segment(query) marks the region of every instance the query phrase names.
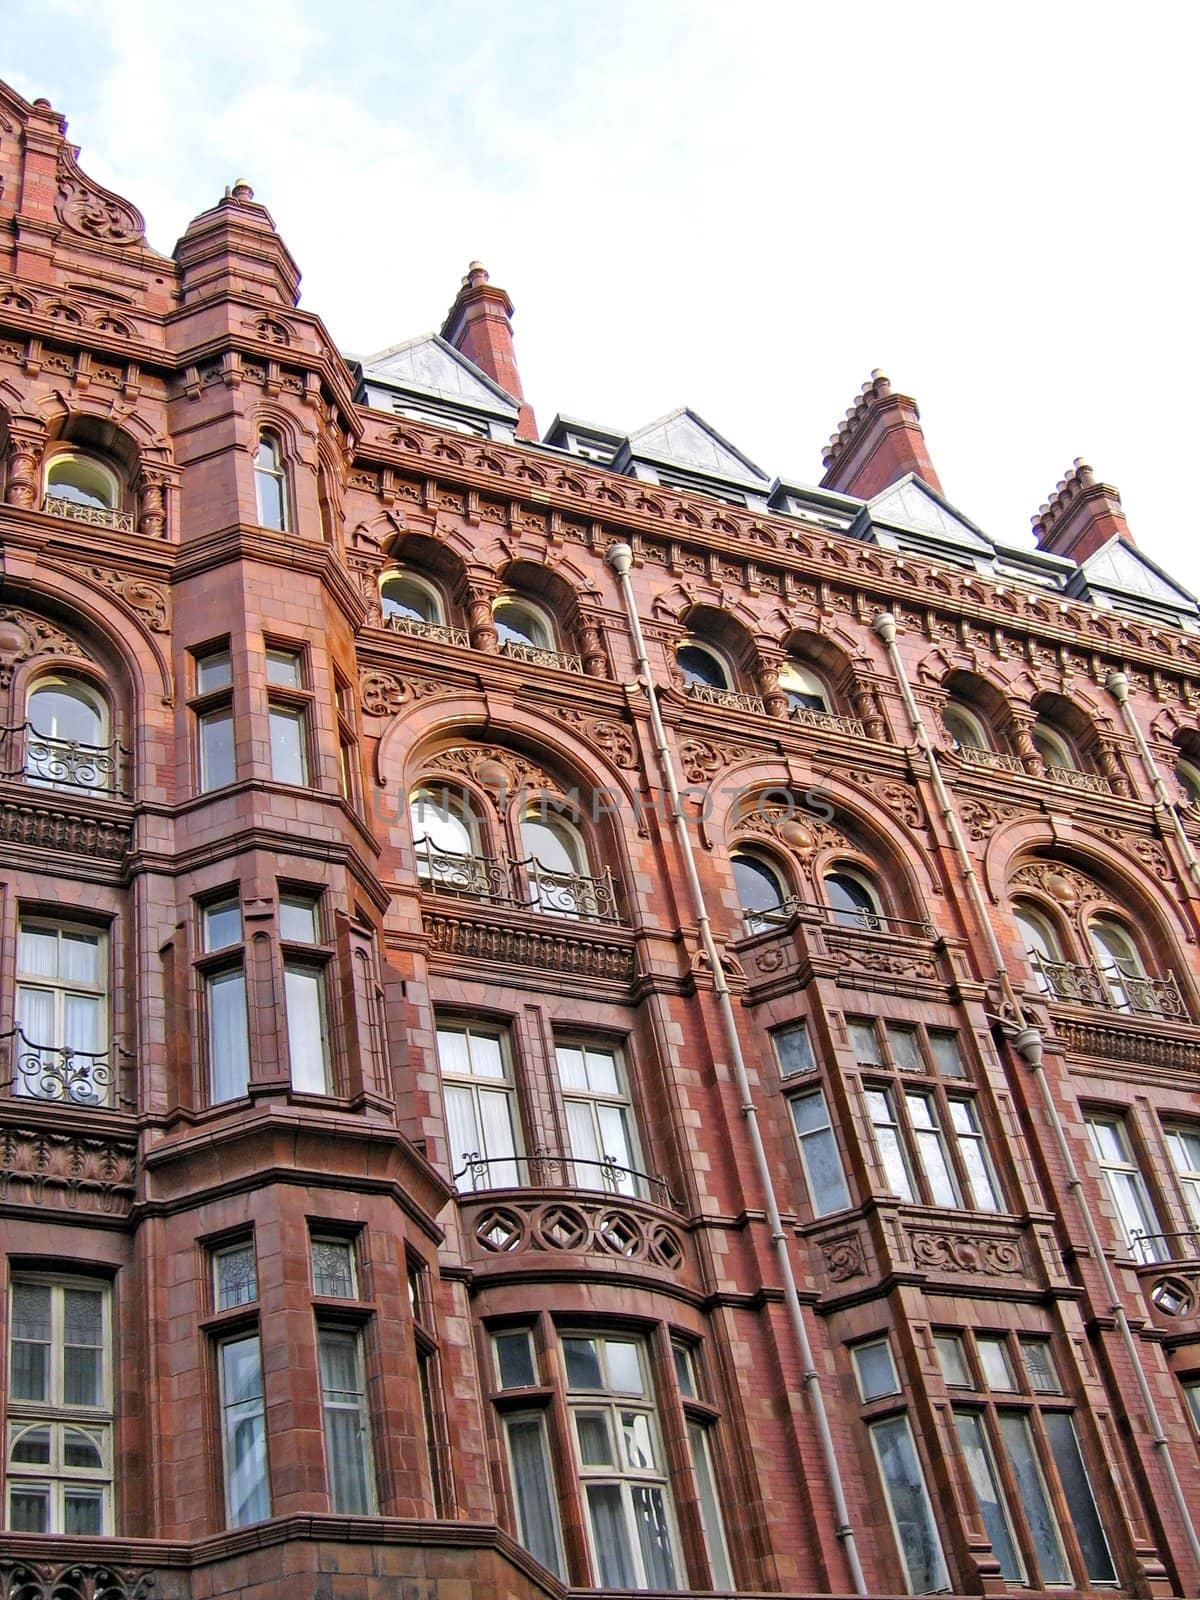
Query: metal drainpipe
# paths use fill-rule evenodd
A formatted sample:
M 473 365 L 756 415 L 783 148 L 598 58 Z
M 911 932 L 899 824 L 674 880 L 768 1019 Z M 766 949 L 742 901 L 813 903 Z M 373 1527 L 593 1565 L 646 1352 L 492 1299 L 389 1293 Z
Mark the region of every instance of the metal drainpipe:
M 1167 811 L 1190 876 L 1200 887 L 1200 862 L 1180 816 L 1178 805 L 1171 800 L 1160 770 L 1134 713 L 1129 696 L 1129 679 L 1123 671 L 1113 671 L 1107 676 L 1106 685 L 1118 704 L 1126 727 L 1135 740 L 1143 767 L 1151 783 L 1157 804 Z
M 830 1486 L 836 1519 L 835 1534 L 843 1546 L 856 1596 L 866 1596 L 868 1592 L 850 1519 L 838 1459 L 797 1289 L 769 1164 L 762 1141 L 730 993 L 711 926 L 656 693 L 629 574 L 634 553 L 628 544 L 616 543 L 607 550 L 606 561 L 617 577 L 636 654 L 639 686 L 646 692 L 660 773 L 671 804 L 671 821 L 678 841 L 696 914 L 702 947 L 710 965 L 720 1016 L 765 1203 L 773 1247 L 783 1281 L 786 1304 L 801 1358 L 803 1379 L 818 1432 L 821 1453 Z
M 938 804 L 949 830 L 966 881 L 968 893 L 985 936 L 1001 990 L 1019 1025 L 1008 1024 L 1006 1031 L 1014 1049 L 1033 1073 L 1063 1167 L 1088 1239 L 1090 1251 L 1099 1268 L 1109 1306 L 1133 1370 L 1151 1430 L 1152 1442 L 1163 1468 L 1194 1559 L 1200 1569 L 1200 1539 L 1175 1466 L 1140 1353 L 1083 1186 L 1043 1064 L 1044 1040 L 1041 1030 L 1029 1023 L 1013 984 L 952 801 L 941 774 L 939 764 L 896 645 L 896 621 L 890 613 L 878 613 L 873 622 L 873 630 L 884 643 L 910 719 L 917 745 L 926 755 Z

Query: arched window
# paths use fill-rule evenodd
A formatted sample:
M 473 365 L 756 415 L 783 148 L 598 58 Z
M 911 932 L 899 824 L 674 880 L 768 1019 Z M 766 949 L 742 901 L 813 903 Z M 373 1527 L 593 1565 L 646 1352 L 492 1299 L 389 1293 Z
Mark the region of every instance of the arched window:
M 1123 923 L 1113 916 L 1103 915 L 1091 918 L 1088 924 L 1088 935 L 1095 959 L 1105 979 L 1117 1010 L 1146 1009 L 1139 1003 L 1145 996 L 1145 986 L 1140 980 L 1146 979 L 1146 971 L 1133 936 Z
M 381 581 L 381 605 L 385 621 L 409 622 L 437 627 L 444 625 L 445 619 L 442 597 L 432 584 L 412 573 L 399 572 L 384 575 Z
M 989 750 L 993 747 L 983 721 L 972 711 L 960 703 L 950 702 L 945 707 L 942 720 L 956 750 L 965 749 Z
M 428 783 L 417 787 L 410 797 L 409 811 L 419 880 L 425 885 L 446 891 L 489 897 L 491 892 L 486 863 L 480 855 L 481 826 L 467 795 L 453 786 Z
M 826 900 L 832 911 L 834 922 L 842 926 L 878 931 L 884 929 L 886 925 L 878 895 L 873 885 L 861 872 L 839 865 L 824 875 L 823 883 Z
M 1179 756 L 1176 765 L 1176 777 L 1186 803 L 1195 806 L 1200 806 L 1200 765 L 1185 756 Z
M 781 877 L 774 867 L 758 854 L 739 850 L 732 855 L 733 873 L 746 930 L 750 934 L 780 925 L 781 917 L 788 897 Z
M 727 690 L 731 687 L 728 669 L 720 657 L 707 646 L 693 641 L 682 642 L 676 652 L 676 661 L 686 686 Z
M 831 709 L 830 698 L 822 680 L 807 667 L 791 659 L 780 668 L 779 684 L 788 701 L 790 712 L 806 710 L 828 713 Z
M 72 505 L 100 511 L 114 511 L 119 507 L 120 491 L 119 480 L 109 467 L 93 456 L 75 451 L 66 451 L 52 457 L 46 467 L 45 495 L 48 501 L 67 502 Z
M 499 596 L 493 604 L 493 619 L 502 647 L 509 646 L 554 651 L 557 647 L 553 627 L 541 609 L 526 601 L 512 596 Z
M 1033 728 L 1032 737 L 1034 744 L 1047 768 L 1071 771 L 1078 770 L 1078 763 L 1071 745 L 1062 735 L 1043 721 L 1039 720 Z
M 93 793 L 115 792 L 118 787 L 117 757 L 110 742 L 108 707 L 99 693 L 89 685 L 68 677 L 52 677 L 39 679 L 30 690 L 26 703 L 27 733 L 25 755 L 25 781 L 39 786 L 82 790 Z
M 257 451 L 254 460 L 254 468 L 258 521 L 261 527 L 284 532 L 288 527 L 287 482 L 282 447 L 277 435 L 265 430 L 259 436 Z
M 1043 993 L 1051 992 L 1051 982 L 1045 966 L 1062 963 L 1064 959 L 1060 937 L 1054 924 L 1044 912 L 1026 902 L 1017 902 L 1013 908 L 1014 918 L 1024 940 L 1027 963 L 1037 985 Z
M 520 823 L 520 836 L 528 876 L 531 905 L 546 913 L 573 916 L 596 916 L 599 910 L 596 885 L 592 878 L 585 844 L 577 828 L 564 817 L 549 814 L 545 806 L 535 802 L 524 814 Z

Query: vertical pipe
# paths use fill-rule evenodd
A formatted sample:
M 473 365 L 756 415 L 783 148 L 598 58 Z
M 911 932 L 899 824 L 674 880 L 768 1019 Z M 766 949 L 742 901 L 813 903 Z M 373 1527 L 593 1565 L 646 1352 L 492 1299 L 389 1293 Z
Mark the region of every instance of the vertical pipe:
M 1200 888 L 1200 862 L 1180 816 L 1178 805 L 1171 800 L 1160 770 L 1135 715 L 1130 701 L 1128 676 L 1123 672 L 1113 671 L 1107 677 L 1106 686 L 1117 701 L 1126 727 L 1135 740 L 1143 767 L 1151 784 L 1157 804 L 1166 810 L 1185 861 L 1189 875 L 1195 884 Z
M 769 1163 L 762 1140 L 728 985 L 709 917 L 658 702 L 629 574 L 633 558 L 629 544 L 619 543 L 610 547 L 605 558 L 617 577 L 635 650 L 638 680 L 647 697 L 652 730 L 661 777 L 670 802 L 670 820 L 677 839 L 698 924 L 702 947 L 710 966 L 718 1007 L 767 1213 L 773 1247 L 783 1282 L 785 1301 L 800 1355 L 804 1381 L 816 1427 L 837 1521 L 834 1533 L 843 1545 L 855 1593 L 862 1597 L 868 1594 L 847 1505 L 837 1453 L 798 1293 Z
M 1044 1039 L 1039 1029 L 1025 1022 L 1025 1016 L 1007 967 L 956 811 L 941 774 L 940 767 L 896 644 L 896 621 L 889 613 L 878 613 L 872 627 L 885 646 L 919 748 L 926 754 L 938 807 L 945 819 L 971 900 L 986 941 L 1002 993 L 1022 1025 L 1010 1037 L 1014 1048 L 1033 1073 L 1071 1193 L 1088 1237 L 1090 1251 L 1098 1266 L 1109 1307 L 1134 1373 L 1138 1389 L 1150 1425 L 1152 1442 L 1166 1477 L 1193 1556 L 1200 1569 L 1200 1538 L 1175 1466 L 1140 1353 L 1079 1174 L 1043 1064 Z

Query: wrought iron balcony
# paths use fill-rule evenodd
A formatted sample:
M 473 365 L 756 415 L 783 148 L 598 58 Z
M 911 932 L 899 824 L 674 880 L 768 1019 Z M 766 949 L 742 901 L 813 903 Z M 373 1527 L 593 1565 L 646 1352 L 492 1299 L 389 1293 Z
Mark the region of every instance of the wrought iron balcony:
M 1025 769 L 1019 758 L 1010 754 L 970 745 L 960 744 L 954 752 L 956 756 L 966 764 L 989 769 L 1024 775 Z
M 27 721 L 0 729 L 0 778 L 21 780 L 35 787 L 64 790 L 116 798 L 123 795 L 123 759 L 129 755 L 127 749 L 117 740 L 101 746 L 41 734 Z
M 1164 977 L 1153 977 L 1129 970 L 1125 964 L 1117 963 L 1104 967 L 1049 960 L 1031 949 L 1027 954 L 1031 968 L 1044 995 L 1050 1000 L 1163 1019 L 1187 1020 L 1188 1014 L 1175 976 L 1168 972 Z
M 584 670 L 581 656 L 510 639 L 500 642 L 500 653 L 514 659 L 536 665 L 547 666 L 574 673 L 580 673 Z
M 4 1036 L 9 1069 L 3 1080 L 16 1097 L 62 1102 L 89 1107 L 105 1107 L 112 1104 L 113 1068 L 109 1052 L 100 1053 L 34 1043 L 17 1027 Z
M 743 908 L 742 915 L 749 929 L 755 933 L 785 926 L 794 916 L 804 915 L 837 928 L 869 934 L 887 934 L 933 942 L 941 937 L 932 923 L 923 919 L 910 919 L 864 909 L 849 910 L 833 908 L 823 902 L 807 902 L 795 897 L 789 897 L 774 908 L 766 909 Z
M 467 630 L 407 616 L 393 614 L 383 616 L 383 625 L 392 631 L 409 636 L 431 639 L 465 648 L 470 646 L 470 637 Z
M 1177 1232 L 1152 1234 L 1132 1229 L 1129 1236 L 1130 1252 L 1140 1264 L 1159 1264 L 1171 1262 L 1200 1263 L 1200 1226 Z
M 664 1209 L 679 1209 L 662 1175 L 651 1175 L 620 1164 L 611 1156 L 598 1160 L 558 1154 L 539 1148 L 531 1154 L 486 1158 L 476 1152 L 462 1153 L 463 1167 L 452 1176 L 459 1194 L 469 1194 L 487 1190 L 515 1188 L 563 1189 L 610 1194 L 647 1201 Z
M 707 704 L 732 708 L 759 714 L 764 714 L 765 709 L 762 697 L 699 683 L 692 683 L 687 686 L 687 694 L 690 699 Z
M 129 533 L 137 531 L 134 514 L 109 508 L 85 505 L 65 497 L 49 494 L 44 497 L 42 511 L 67 520 Z
M 422 886 L 436 892 L 456 895 L 490 903 L 525 907 L 546 915 L 612 923 L 621 922 L 611 870 L 606 867 L 599 876 L 554 871 L 543 866 L 536 857 L 524 858 L 472 856 L 441 850 L 426 835 L 415 843 L 418 877 Z
M 1048 765 L 1045 769 L 1045 778 L 1056 784 L 1087 792 L 1099 794 L 1111 794 L 1113 790 L 1109 779 L 1098 773 L 1060 766 Z
M 802 725 L 841 733 L 861 738 L 866 738 L 865 728 L 861 719 L 832 712 L 824 709 L 802 706 L 793 706 L 789 712 L 790 719 Z

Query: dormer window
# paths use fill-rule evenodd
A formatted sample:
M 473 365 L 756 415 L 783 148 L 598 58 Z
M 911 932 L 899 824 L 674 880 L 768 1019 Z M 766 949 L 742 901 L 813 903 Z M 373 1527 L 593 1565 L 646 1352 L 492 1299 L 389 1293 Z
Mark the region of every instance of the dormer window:
M 288 525 L 286 472 L 281 442 L 275 434 L 264 430 L 259 436 L 258 446 L 254 461 L 254 469 L 258 522 L 260 526 L 277 531 L 286 531 Z
M 728 671 L 723 661 L 708 647 L 692 641 L 687 641 L 679 646 L 676 652 L 676 663 L 687 687 L 709 688 L 728 691 L 731 687 Z
M 71 450 L 55 456 L 47 464 L 45 490 L 47 502 L 60 502 L 101 512 L 115 512 L 119 506 L 120 486 L 115 473 L 95 457 Z M 49 503 L 47 509 L 54 510 L 59 508 Z

